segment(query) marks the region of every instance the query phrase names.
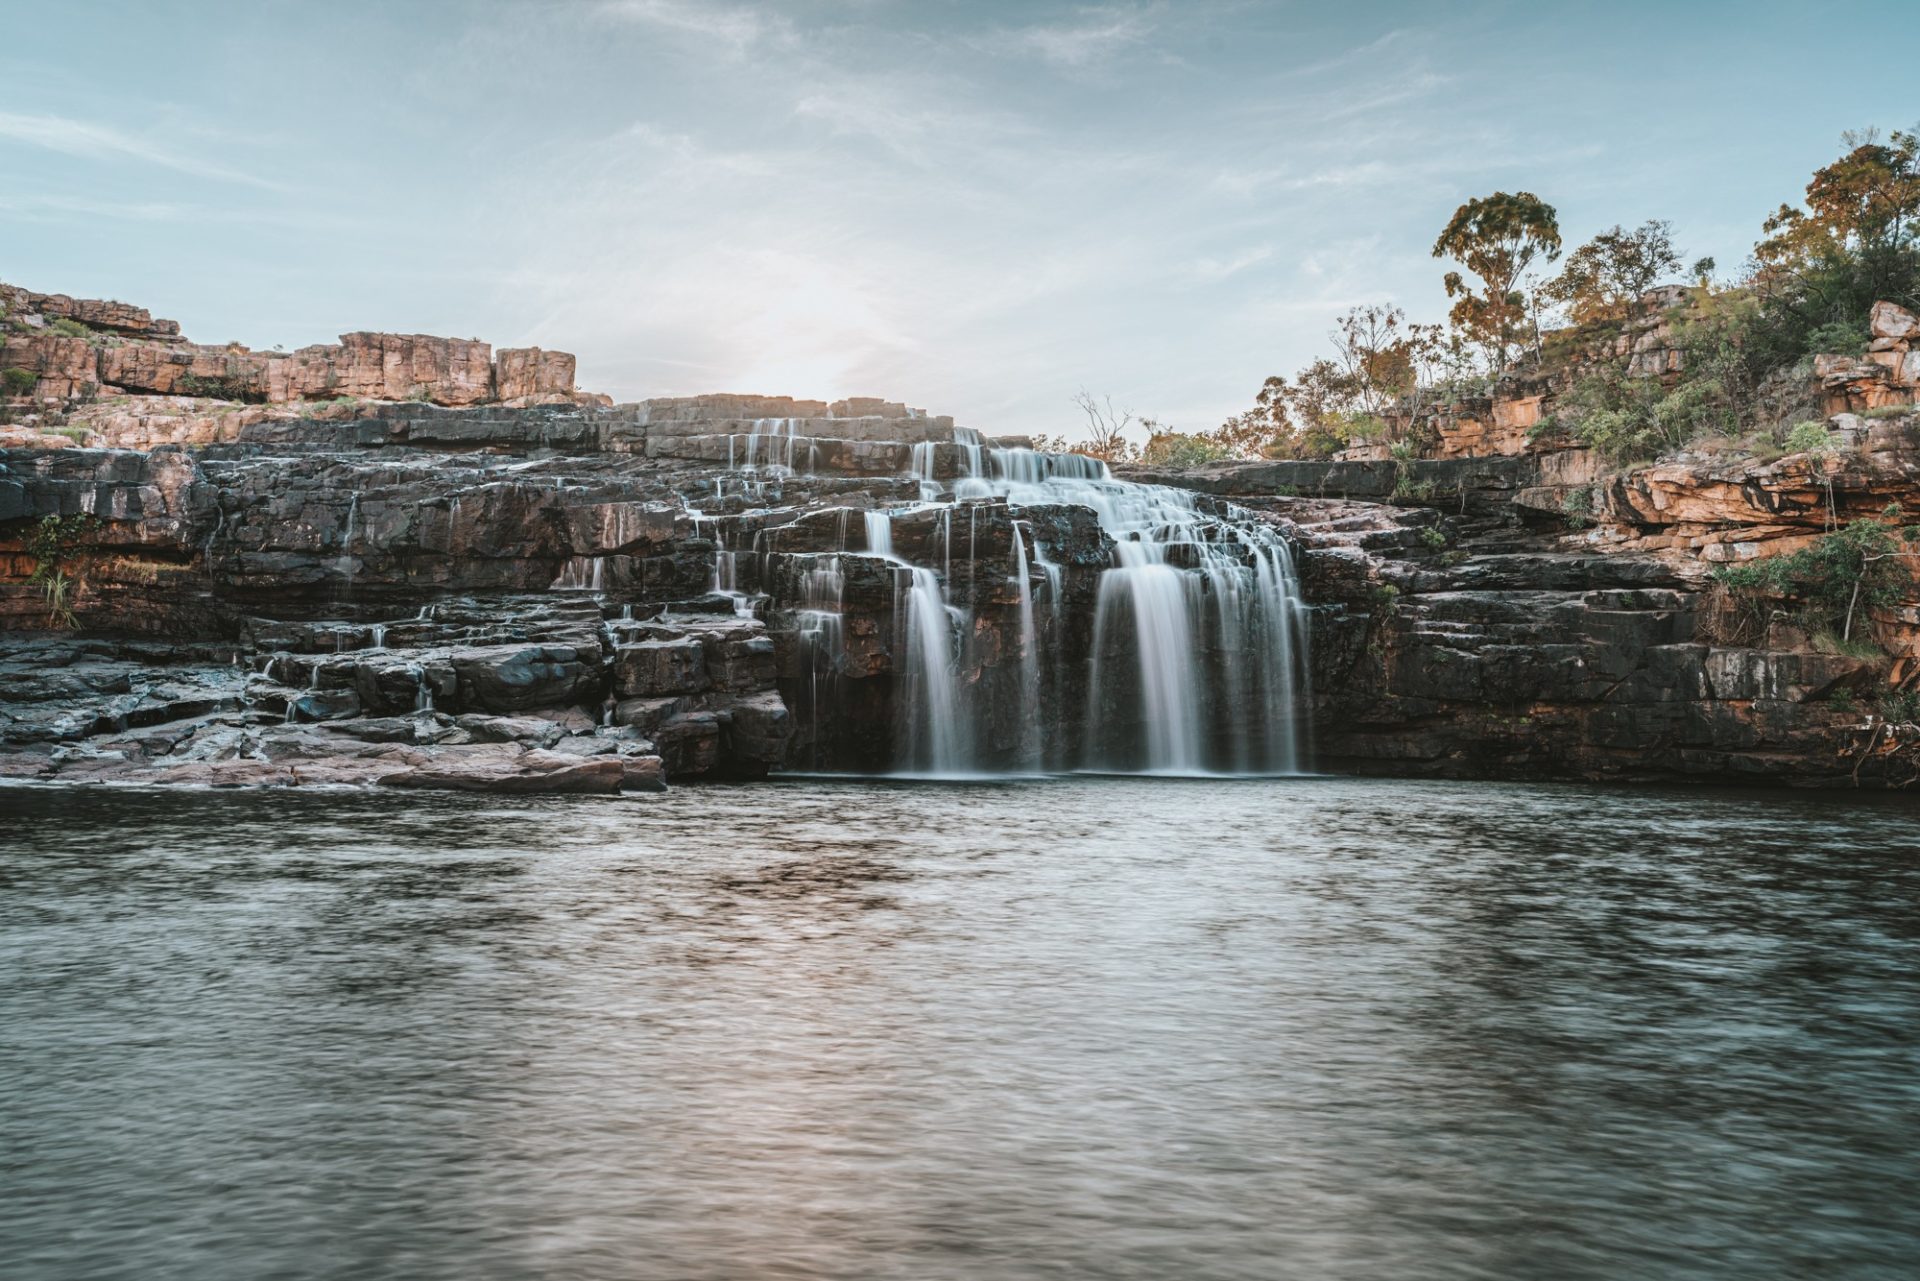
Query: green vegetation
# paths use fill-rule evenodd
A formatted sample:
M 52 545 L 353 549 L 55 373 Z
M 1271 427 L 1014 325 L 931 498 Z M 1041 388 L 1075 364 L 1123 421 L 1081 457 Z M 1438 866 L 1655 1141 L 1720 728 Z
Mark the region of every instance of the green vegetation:
M 52 333 L 67 337 L 90 338 L 94 336 L 94 331 L 81 322 L 70 318 L 55 318 L 47 324 L 47 329 Z
M 1901 513 L 1891 506 L 1882 518 L 1856 520 L 1795 552 L 1722 567 L 1714 571 L 1713 579 L 1752 609 L 1771 598 L 1793 601 L 1796 620 L 1811 633 L 1827 632 L 1844 645 L 1854 642 L 1853 629 L 1862 608 L 1888 607 L 1904 599 L 1913 586 L 1913 559 L 1920 554 L 1920 528 L 1899 529 L 1894 523 Z
M 1449 538 L 1445 531 L 1435 526 L 1427 526 L 1419 530 L 1418 536 L 1425 547 L 1433 551 L 1442 551 L 1448 546 Z
M 1802 421 L 1793 425 L 1783 442 L 1786 453 L 1826 453 L 1835 451 L 1836 445 L 1824 423 L 1816 421 Z
M 1163 430 L 1152 433 L 1140 455 L 1142 462 L 1150 465 L 1173 468 L 1187 467 L 1218 461 L 1230 457 L 1230 452 L 1225 446 L 1205 435 Z
M 1920 406 L 1911 403 L 1902 405 L 1888 405 L 1876 407 L 1865 411 L 1863 417 L 1873 420 L 1883 420 L 1910 416 L 1920 411 Z
M 0 386 L 8 396 L 21 396 L 30 394 L 38 380 L 38 376 L 32 371 L 18 367 L 11 367 L 0 372 Z
M 28 582 L 40 585 L 47 605 L 49 626 L 61 629 L 72 629 L 78 621 L 70 604 L 78 578 L 68 573 L 67 566 L 76 562 L 76 544 L 98 524 L 92 515 L 46 516 L 27 537 L 25 551 L 36 563 Z
M 1612 227 L 1567 253 L 1556 276 L 1537 278 L 1538 268 L 1560 260 L 1561 240 L 1554 208 L 1531 193 L 1496 192 L 1460 205 L 1432 248 L 1458 265 L 1442 279 L 1452 303 L 1448 325 L 1414 323 L 1396 306 L 1353 307 L 1335 323 L 1332 356 L 1314 360 L 1292 377 L 1267 377 L 1251 408 L 1204 436 L 1235 457 L 1325 458 L 1351 445 L 1409 442 L 1423 452 L 1433 445 L 1436 410 L 1485 414 L 1484 400 L 1502 378 L 1576 367 L 1580 372 L 1529 436 L 1561 433 L 1619 464 L 1648 459 L 1718 435 L 1734 441 L 1764 430 L 1757 453 L 1769 452 L 1791 434 L 1786 424 L 1808 418 L 1804 361 L 1816 354 L 1858 354 L 1866 348 L 1868 308 L 1883 299 L 1920 312 L 1920 134 L 1897 132 L 1884 140 L 1872 131 L 1844 136 L 1844 155 L 1813 173 L 1801 206 L 1784 206 L 1765 221 L 1753 261 L 1738 279 L 1716 283 L 1712 259 L 1694 261 L 1664 318 L 1679 358 L 1654 369 L 1635 366 L 1632 347 L 1647 290 L 1680 274 L 1683 257 L 1665 221 Z M 1874 416 L 1913 412 L 1892 407 Z
M 1582 530 L 1592 524 L 1596 505 L 1596 492 L 1591 486 L 1570 489 L 1562 498 L 1560 506 L 1562 514 L 1568 528 L 1574 531 Z
M 1879 700 L 1877 710 L 1882 718 L 1891 723 L 1906 725 L 1920 722 L 1920 690 L 1891 691 Z
M 1822 345 L 1842 335 L 1864 338 L 1863 321 L 1873 303 L 1882 299 L 1920 310 L 1920 133 L 1896 131 L 1883 141 L 1875 130 L 1845 134 L 1846 154 L 1815 172 L 1806 189 L 1804 207 L 1783 205 L 1764 223 L 1765 238 L 1755 248 L 1756 266 L 1747 285 L 1761 305 L 1750 336 L 1754 359 L 1762 366 L 1779 367 L 1829 348 Z

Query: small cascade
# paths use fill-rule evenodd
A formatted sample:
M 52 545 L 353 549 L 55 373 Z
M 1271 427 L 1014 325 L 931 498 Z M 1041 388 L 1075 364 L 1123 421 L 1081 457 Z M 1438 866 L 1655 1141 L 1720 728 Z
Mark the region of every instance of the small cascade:
M 893 560 L 897 559 L 893 546 L 891 516 L 887 512 L 870 510 L 863 513 L 867 550 L 869 554 Z
M 935 477 L 938 456 L 936 443 L 930 441 L 913 443 L 910 450 L 910 474 L 920 481 L 920 497 L 923 502 L 937 501 L 945 489 Z
M 345 527 L 341 542 L 341 551 L 337 561 L 337 568 L 344 580 L 346 593 L 351 594 L 357 565 L 351 550 L 356 533 L 359 515 L 359 495 L 357 491 L 351 495 Z
M 217 514 L 216 524 L 209 533 L 203 548 L 203 563 L 209 577 L 214 576 L 214 556 L 217 540 L 224 531 L 226 520 L 226 513 L 223 506 L 216 508 Z
M 802 577 L 802 604 L 796 614 L 797 628 L 808 685 L 804 714 L 810 727 L 815 766 L 821 765 L 821 710 L 831 705 L 838 688 L 844 645 L 844 593 L 845 577 L 839 555 L 817 557 Z
M 558 575 L 549 586 L 550 591 L 583 591 L 597 594 L 604 591 L 605 557 L 568 557 Z
M 710 580 L 710 592 L 732 598 L 735 615 L 743 617 L 754 617 L 753 599 L 739 588 L 738 553 L 727 549 L 724 531 L 716 527 L 715 540 L 716 548 L 713 574 Z
M 378 650 L 386 648 L 386 639 L 388 628 L 387 624 L 372 624 L 369 648 Z
M 416 715 L 435 711 L 433 691 L 423 668 L 415 665 L 409 667 L 409 673 L 414 679 L 416 686 L 415 711 Z

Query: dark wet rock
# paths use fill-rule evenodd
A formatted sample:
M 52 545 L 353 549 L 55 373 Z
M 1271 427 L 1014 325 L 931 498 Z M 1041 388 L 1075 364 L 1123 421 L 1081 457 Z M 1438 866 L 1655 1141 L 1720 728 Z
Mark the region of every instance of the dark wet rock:
M 698 637 L 682 636 L 673 638 L 651 639 L 616 647 L 614 654 L 616 694 L 624 698 L 665 696 L 696 693 L 706 689 L 710 684 L 706 668 L 705 647 Z
M 696 777 L 712 773 L 720 762 L 721 724 L 719 716 L 711 711 L 686 711 L 669 716 L 651 730 L 651 736 L 670 777 Z
M 459 699 L 463 705 L 490 712 L 508 712 L 597 700 L 603 681 L 598 648 L 583 651 L 580 647 L 556 645 L 503 645 L 452 651 L 448 658 L 459 682 Z

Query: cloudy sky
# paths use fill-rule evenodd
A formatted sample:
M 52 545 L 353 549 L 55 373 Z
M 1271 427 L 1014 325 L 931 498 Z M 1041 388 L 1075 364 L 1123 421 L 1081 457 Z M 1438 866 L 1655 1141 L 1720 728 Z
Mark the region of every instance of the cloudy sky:
M 1531 189 L 1557 206 L 1569 244 L 1613 223 L 1671 218 L 1683 250 L 1737 264 L 1769 209 L 1795 196 L 1847 127 L 1911 125 L 1920 114 L 1914 78 L 1860 65 L 1874 38 L 1856 6 L 1809 1 L 1298 3 L 1221 0 L 1083 5 L 942 0 L 406 0 L 0 1 L 0 279 L 47 291 L 124 298 L 180 320 L 194 339 L 302 346 L 350 329 L 421 331 L 576 351 L 582 385 L 623 399 L 716 390 L 901 398 L 990 431 L 1076 432 L 1071 397 L 1082 386 L 1187 429 L 1206 429 L 1247 404 L 1262 380 L 1320 355 L 1331 317 L 1354 302 L 1393 301 L 1430 320 L 1446 308 L 1430 241 L 1461 199 L 1496 189 Z

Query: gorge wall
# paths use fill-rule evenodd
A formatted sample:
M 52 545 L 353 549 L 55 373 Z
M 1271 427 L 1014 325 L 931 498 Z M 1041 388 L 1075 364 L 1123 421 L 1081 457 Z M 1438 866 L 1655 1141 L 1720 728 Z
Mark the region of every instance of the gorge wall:
M 1913 675 L 1917 616 L 1911 604 L 1872 612 L 1890 660 L 1820 652 L 1784 621 L 1738 639 L 1718 625 L 1710 566 L 1803 541 L 1915 494 L 1920 442 L 1911 416 L 1830 421 L 1842 449 L 1763 462 L 1696 457 L 1613 475 L 1580 450 L 1544 448 L 1419 460 L 1245 463 L 1115 477 L 1079 455 L 1044 454 L 887 401 L 708 396 L 612 405 L 574 391 L 559 359 L 384 335 L 261 360 L 241 399 L 146 392 L 110 335 L 200 361 L 139 310 L 14 291 L 12 303 L 89 326 L 88 336 L 9 337 L 9 343 L 81 342 L 98 391 L 63 390 L 37 365 L 0 469 L 0 773 L 44 779 L 638 791 L 681 780 L 812 770 L 957 774 L 1064 770 L 1285 773 L 1300 768 L 1481 777 L 1670 778 L 1828 785 L 1909 783 L 1920 733 L 1857 710 Z M 33 539 L 48 517 L 68 518 L 58 556 L 70 620 L 59 620 Z M 322 366 L 340 375 L 322 404 L 302 398 Z

